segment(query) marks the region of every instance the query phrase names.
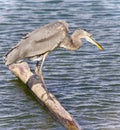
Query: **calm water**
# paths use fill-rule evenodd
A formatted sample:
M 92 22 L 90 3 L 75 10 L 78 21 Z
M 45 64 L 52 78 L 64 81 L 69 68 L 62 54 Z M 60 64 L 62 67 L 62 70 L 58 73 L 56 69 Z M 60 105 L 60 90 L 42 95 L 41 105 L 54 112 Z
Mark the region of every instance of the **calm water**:
M 99 51 L 96 47 L 83 40 L 84 44 L 80 50 L 76 51 L 67 51 L 63 49 L 58 49 L 51 53 L 47 59 L 44 66 L 44 75 L 47 86 L 50 91 L 55 94 L 55 95 L 62 104 L 73 116 L 85 130 L 120 130 L 120 60 L 120 0 L 73 0 L 75 1 L 67 0 L 0 0 L 0 105 L 0 130 L 65 130 L 62 126 L 51 117 L 50 113 L 45 110 L 45 108 L 40 105 L 27 89 L 25 85 L 14 76 L 3 63 L 2 56 L 14 45 L 28 32 L 33 30 L 38 27 L 50 22 L 60 19 L 66 20 L 70 25 L 70 33 L 77 28 L 85 28 L 94 34 L 94 38 L 102 44 L 105 49 L 104 52 Z M 29 62 L 32 69 L 33 69 L 36 63 Z

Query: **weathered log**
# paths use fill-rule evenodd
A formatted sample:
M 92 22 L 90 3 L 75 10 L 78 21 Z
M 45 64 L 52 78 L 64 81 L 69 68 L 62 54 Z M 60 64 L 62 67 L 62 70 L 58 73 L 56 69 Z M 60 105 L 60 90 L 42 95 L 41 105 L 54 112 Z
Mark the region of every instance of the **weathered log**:
M 26 84 L 27 84 L 27 85 L 32 93 L 36 96 L 38 100 L 44 104 L 49 110 L 58 120 L 66 129 L 71 130 L 82 130 L 81 128 L 78 124 L 68 112 L 66 111 L 55 97 L 53 94 L 49 93 L 49 94 L 51 97 L 50 99 L 49 96 L 47 94 L 46 89 L 45 91 L 44 87 L 39 78 L 36 79 L 33 73 L 31 72 L 29 67 L 27 63 L 25 62 L 23 62 L 18 64 L 13 64 L 9 66 L 9 70 L 14 74 Z

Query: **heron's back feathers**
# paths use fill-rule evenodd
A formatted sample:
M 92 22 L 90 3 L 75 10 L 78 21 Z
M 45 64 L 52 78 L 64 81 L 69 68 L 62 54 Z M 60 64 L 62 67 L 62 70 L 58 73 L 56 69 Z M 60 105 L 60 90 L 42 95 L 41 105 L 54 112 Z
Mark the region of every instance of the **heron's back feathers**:
M 64 40 L 68 32 L 68 24 L 64 21 L 59 21 L 57 22 L 51 23 L 39 28 L 28 34 L 12 49 L 6 54 L 4 58 L 6 66 L 7 65 L 9 65 L 23 59 L 28 58 L 34 57 L 42 55 L 47 52 L 51 51 L 57 47 L 58 47 L 60 43 Z

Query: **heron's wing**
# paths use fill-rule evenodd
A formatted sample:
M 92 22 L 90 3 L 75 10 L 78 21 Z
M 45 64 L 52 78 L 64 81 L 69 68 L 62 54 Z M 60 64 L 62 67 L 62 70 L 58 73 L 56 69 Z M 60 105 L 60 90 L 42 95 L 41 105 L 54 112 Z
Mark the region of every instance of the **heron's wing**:
M 36 41 L 40 41 L 41 39 L 41 41 L 46 39 L 47 38 L 54 36 L 55 34 L 61 31 L 65 31 L 68 32 L 69 31 L 68 28 L 68 24 L 64 21 L 59 21 L 54 23 L 48 24 L 46 25 L 33 31 L 34 32 L 28 33 L 24 38 L 23 36 L 23 40 L 29 38 L 30 38 Z
M 66 36 L 68 32 L 68 28 L 67 23 L 63 22 L 65 21 L 60 21 L 58 22 L 52 23 L 37 29 L 34 31 L 26 35 L 11 51 L 7 53 L 6 58 L 6 64 L 10 64 L 22 59 L 29 57 L 32 57 L 38 55 L 44 54 L 44 53 L 52 50 L 56 47 L 63 41 Z
M 18 44 L 21 51 L 20 52 L 20 57 L 24 58 L 25 57 L 31 57 L 37 55 L 39 55 L 52 50 L 59 45 L 59 43 L 63 41 L 66 36 L 68 32 L 68 27 L 65 26 L 65 23 L 61 22 L 54 22 L 56 23 L 52 23 L 42 27 L 34 31 L 29 34 Z

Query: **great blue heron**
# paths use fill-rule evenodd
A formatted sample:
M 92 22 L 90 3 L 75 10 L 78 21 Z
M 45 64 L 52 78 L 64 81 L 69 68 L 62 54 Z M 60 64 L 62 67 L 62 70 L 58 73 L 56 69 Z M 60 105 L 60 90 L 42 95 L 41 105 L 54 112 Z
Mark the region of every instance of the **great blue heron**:
M 79 29 L 74 31 L 74 32 L 70 37 L 68 33 L 69 32 L 68 25 L 65 21 L 56 21 L 58 22 L 51 23 L 39 28 L 28 34 L 12 49 L 6 54 L 4 58 L 5 62 L 6 65 L 10 65 L 10 64 L 18 62 L 24 59 L 28 58 L 32 60 L 36 60 L 37 62 L 35 69 L 36 74 L 40 77 L 43 83 L 44 83 L 43 77 L 42 74 L 43 62 L 44 64 L 45 59 L 49 53 L 50 52 L 56 48 L 58 47 L 62 47 L 67 49 L 70 50 L 75 50 L 79 49 L 82 45 L 82 43 L 81 39 L 84 38 L 88 41 L 97 46 L 100 50 L 104 50 L 104 48 L 92 38 L 92 35 L 85 30 Z M 42 60 L 40 68 L 40 70 L 39 71 L 38 65 L 40 60 Z

